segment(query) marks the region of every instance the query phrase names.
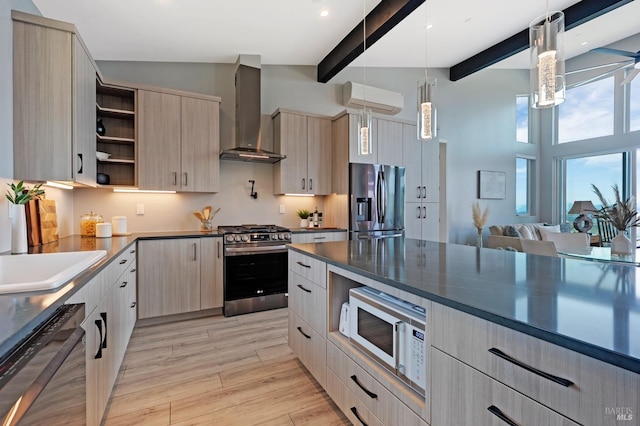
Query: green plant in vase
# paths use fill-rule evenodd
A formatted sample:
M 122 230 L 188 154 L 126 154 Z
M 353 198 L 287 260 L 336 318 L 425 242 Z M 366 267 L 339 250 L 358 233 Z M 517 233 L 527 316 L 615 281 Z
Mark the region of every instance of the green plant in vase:
M 6 196 L 10 203 L 18 205 L 27 203 L 32 200 L 38 199 L 45 194 L 45 190 L 41 189 L 42 184 L 38 184 L 30 189 L 24 185 L 24 181 L 19 181 L 17 185 L 15 183 L 7 184 L 9 186 L 10 190 L 7 191 Z
M 307 228 L 309 224 L 308 223 L 308 219 L 311 213 L 308 209 L 298 209 L 296 213 L 299 218 L 301 219 L 300 223 L 300 227 L 303 228 Z
M 26 253 L 28 249 L 25 206 L 29 201 L 37 199 L 44 195 L 45 191 L 41 188 L 42 184 L 35 185 L 32 189 L 25 186 L 23 180 L 17 183 L 6 184 L 11 188 L 6 192 L 6 197 L 11 204 L 11 253 Z

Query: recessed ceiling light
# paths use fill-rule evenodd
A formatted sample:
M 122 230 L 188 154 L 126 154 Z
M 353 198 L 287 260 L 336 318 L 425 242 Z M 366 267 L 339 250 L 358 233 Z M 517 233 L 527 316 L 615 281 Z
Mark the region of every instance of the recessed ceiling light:
M 321 11 L 320 14 L 321 17 L 327 17 L 329 15 L 329 11 L 325 9 Z

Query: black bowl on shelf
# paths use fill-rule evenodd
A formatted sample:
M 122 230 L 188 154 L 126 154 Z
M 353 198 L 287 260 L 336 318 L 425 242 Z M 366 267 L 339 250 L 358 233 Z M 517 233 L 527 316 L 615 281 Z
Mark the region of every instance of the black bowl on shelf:
M 97 173 L 97 183 L 103 185 L 109 185 L 110 181 L 110 176 L 107 174 L 101 173 Z

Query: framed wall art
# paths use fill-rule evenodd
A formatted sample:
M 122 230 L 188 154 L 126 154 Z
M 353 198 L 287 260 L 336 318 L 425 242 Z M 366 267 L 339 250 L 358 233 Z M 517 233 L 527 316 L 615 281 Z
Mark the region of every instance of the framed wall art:
M 506 199 L 506 172 L 494 171 L 490 171 L 478 170 L 478 198 L 483 199 Z

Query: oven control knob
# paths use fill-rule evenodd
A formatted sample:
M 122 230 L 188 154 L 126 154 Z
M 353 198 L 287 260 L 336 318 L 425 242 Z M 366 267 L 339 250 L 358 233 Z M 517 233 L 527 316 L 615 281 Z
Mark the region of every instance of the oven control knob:
M 291 238 L 291 237 L 290 233 L 285 233 L 284 235 L 284 239 L 286 240 L 290 240 Z
M 249 240 L 249 236 L 247 235 L 242 235 L 241 238 L 242 242 L 248 242 Z
M 278 238 L 277 234 L 271 234 L 271 237 L 269 237 L 273 240 L 277 240 Z
M 226 237 L 226 241 L 229 242 L 233 242 L 234 240 L 234 239 L 233 235 L 227 235 Z
M 240 235 L 234 235 L 234 241 L 236 242 L 240 242 L 241 238 Z
M 281 232 L 279 235 L 278 233 L 278 238 L 279 240 L 283 240 L 284 238 L 284 236 Z

